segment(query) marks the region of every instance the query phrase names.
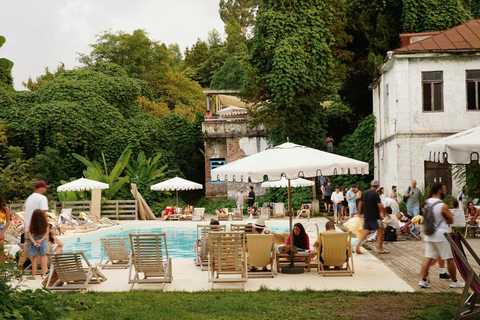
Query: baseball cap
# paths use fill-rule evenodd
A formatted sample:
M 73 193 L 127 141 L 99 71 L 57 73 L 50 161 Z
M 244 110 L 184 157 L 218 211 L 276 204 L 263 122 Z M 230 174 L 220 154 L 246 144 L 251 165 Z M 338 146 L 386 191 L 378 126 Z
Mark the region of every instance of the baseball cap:
M 44 187 L 42 188 L 47 188 L 47 189 L 51 187 L 52 186 L 48 185 L 43 181 L 37 181 L 35 184 L 35 188 L 39 188 Z
M 380 186 L 380 181 L 376 180 L 372 180 L 371 183 L 372 186 L 376 187 Z

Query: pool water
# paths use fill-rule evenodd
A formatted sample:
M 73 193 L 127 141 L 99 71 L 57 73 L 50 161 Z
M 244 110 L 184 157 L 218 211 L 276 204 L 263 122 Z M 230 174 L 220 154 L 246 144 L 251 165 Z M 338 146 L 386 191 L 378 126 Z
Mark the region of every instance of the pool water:
M 195 223 L 191 225 L 175 225 L 154 227 L 148 226 L 118 226 L 90 233 L 81 233 L 72 235 L 65 239 L 60 239 L 64 244 L 64 252 L 70 252 L 83 251 L 89 260 L 100 260 L 103 248 L 100 239 L 103 238 L 128 237 L 130 233 L 165 233 L 168 251 L 171 258 L 194 258 L 195 256 L 193 244 L 197 238 L 197 228 Z M 279 233 L 288 232 L 288 224 L 276 225 L 271 226 L 267 222 L 267 226 L 275 233 Z M 227 225 L 227 230 L 230 228 Z

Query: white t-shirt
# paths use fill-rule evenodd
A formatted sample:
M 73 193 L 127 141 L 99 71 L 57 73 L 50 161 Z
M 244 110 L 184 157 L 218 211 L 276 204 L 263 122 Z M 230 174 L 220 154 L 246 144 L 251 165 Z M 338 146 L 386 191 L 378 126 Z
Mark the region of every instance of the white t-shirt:
M 390 206 L 394 201 L 393 199 L 389 198 L 383 198 L 385 199 L 381 199 L 381 201 L 382 205 L 386 208 Z
M 335 202 L 340 203 L 344 200 L 344 196 L 342 192 L 336 193 L 337 192 L 333 192 L 331 196 L 331 201 Z
M 25 204 L 25 232 L 28 232 L 31 220 L 32 215 L 34 210 L 39 209 L 44 210 L 48 210 L 48 200 L 46 196 L 42 194 L 38 193 L 33 193 L 26 199 Z
M 443 234 L 448 231 L 448 226 L 444 218 L 441 213 L 444 203 L 441 203 L 434 205 L 433 209 L 434 221 L 435 225 L 438 226 L 433 235 L 424 235 L 424 241 L 437 242 L 445 242 L 447 241 Z M 435 198 L 430 198 L 425 201 L 426 205 L 431 205 L 434 203 L 440 200 Z

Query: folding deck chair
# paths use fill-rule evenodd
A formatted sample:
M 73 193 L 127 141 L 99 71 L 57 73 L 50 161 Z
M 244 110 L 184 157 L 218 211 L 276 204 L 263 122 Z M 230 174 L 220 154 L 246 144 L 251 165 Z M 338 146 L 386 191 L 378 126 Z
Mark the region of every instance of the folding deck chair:
M 253 224 L 249 223 L 250 224 L 231 224 L 230 227 L 230 231 L 241 231 L 246 233 L 244 234 L 250 234 L 254 233 L 254 228 Z
M 285 218 L 285 208 L 284 203 L 274 203 L 274 209 L 273 214 L 274 218 L 281 217 L 281 218 Z
M 477 299 L 480 294 L 480 279 L 468 261 L 465 254 L 463 247 L 464 246 L 472 256 L 478 265 L 480 265 L 480 259 L 476 253 L 465 239 L 458 231 L 454 233 L 444 233 L 445 237 L 450 244 L 457 269 L 466 283 L 454 319 L 466 319 L 478 317 L 480 316 L 480 305 L 477 305 Z M 470 306 L 466 311 L 462 312 L 466 304 Z M 470 289 L 474 292 L 468 297 L 468 291 Z
M 274 234 L 246 234 L 247 246 L 247 262 L 250 266 L 260 268 L 255 271 L 248 271 L 248 277 L 274 277 L 276 274 L 276 268 L 274 267 L 274 263 L 276 259 L 276 251 L 274 245 Z M 266 266 L 270 266 L 270 270 L 266 271 L 261 269 Z
M 241 283 L 241 289 L 244 290 L 244 284 L 247 280 L 247 263 L 245 255 L 245 232 L 213 232 L 209 234 L 210 249 L 208 263 L 208 281 L 212 283 L 212 290 L 215 290 L 214 285 L 220 283 Z M 228 288 L 232 290 L 237 288 Z
M 321 252 L 318 253 L 318 273 L 324 276 L 353 276 L 354 270 L 351 243 L 352 232 L 333 232 L 331 233 L 320 233 L 321 241 Z M 323 264 L 321 261 L 320 257 L 323 257 Z M 331 268 L 326 268 L 325 266 L 329 266 Z
M 267 208 L 260 208 L 260 213 L 259 218 L 265 220 L 269 220 L 270 218 L 269 209 Z
M 194 208 L 193 215 L 191 220 L 194 221 L 202 221 L 204 220 L 204 216 L 205 208 Z
M 129 237 L 131 249 L 132 249 L 130 258 L 128 283 L 131 284 L 130 290 L 132 290 L 136 283 L 162 283 L 162 291 L 166 283 L 170 283 L 173 279 L 172 274 L 172 265 L 171 258 L 169 258 L 165 233 L 152 233 L 150 234 L 130 234 Z M 141 280 L 139 275 L 141 272 L 145 276 Z M 132 276 L 133 270 L 135 268 L 135 272 Z
M 202 271 L 208 270 L 208 255 L 210 246 L 209 241 L 209 233 L 211 232 L 226 231 L 226 225 L 197 225 L 197 255 L 195 260 L 195 264 L 201 267 Z
M 70 253 L 46 253 L 51 263 L 49 277 L 47 283 L 47 288 L 52 291 L 77 291 L 86 290 L 87 285 L 92 281 L 96 281 L 99 284 L 107 279 L 98 269 L 98 264 L 92 265 L 85 256 L 83 252 L 74 252 Z M 57 281 L 51 284 L 51 280 L 54 269 L 58 277 Z M 87 267 L 83 268 L 82 257 Z M 56 286 L 61 282 L 65 284 L 62 286 Z
M 236 208 L 234 209 L 234 213 L 232 217 L 232 220 L 236 220 L 243 221 L 243 214 L 242 209 Z
M 100 238 L 103 246 L 103 250 L 100 263 L 100 267 L 103 269 L 108 268 L 116 268 L 125 269 L 129 267 L 130 255 L 127 244 L 129 238 L 123 237 L 119 238 Z M 105 254 L 107 255 L 107 260 L 104 264 L 103 261 Z

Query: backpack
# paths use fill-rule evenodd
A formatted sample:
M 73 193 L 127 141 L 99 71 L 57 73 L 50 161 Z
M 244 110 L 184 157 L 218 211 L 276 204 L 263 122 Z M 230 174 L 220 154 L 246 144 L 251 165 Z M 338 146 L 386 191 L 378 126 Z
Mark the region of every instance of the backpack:
M 403 201 L 405 204 L 405 206 L 408 200 L 408 197 L 404 196 L 403 197 Z M 409 186 L 407 193 L 407 194 L 410 193 L 411 186 L 410 188 Z
M 435 224 L 435 222 L 433 210 L 434 206 L 441 203 L 445 203 L 441 200 L 439 200 L 429 205 L 425 202 L 423 215 L 424 221 L 424 232 L 426 235 L 430 235 L 434 234 L 436 230 L 442 221 L 441 221 L 437 224 Z
M 391 226 L 387 226 L 384 231 L 384 241 L 393 241 L 391 242 L 397 241 L 397 233 L 395 228 Z

